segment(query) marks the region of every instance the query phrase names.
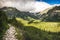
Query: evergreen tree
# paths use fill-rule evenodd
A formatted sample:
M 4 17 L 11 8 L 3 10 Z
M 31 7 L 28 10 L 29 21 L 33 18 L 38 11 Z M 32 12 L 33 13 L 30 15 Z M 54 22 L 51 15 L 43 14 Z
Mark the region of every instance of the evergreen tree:
M 0 10 L 0 40 L 4 40 L 2 38 L 4 34 L 8 27 L 7 22 L 7 17 L 5 13 L 6 12 L 4 12 Z

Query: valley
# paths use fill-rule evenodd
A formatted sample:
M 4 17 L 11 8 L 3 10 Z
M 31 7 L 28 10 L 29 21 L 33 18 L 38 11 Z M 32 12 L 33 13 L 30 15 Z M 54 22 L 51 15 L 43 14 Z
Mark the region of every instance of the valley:
M 0 37 L 1 35 L 0 40 L 60 40 L 60 12 L 56 10 L 60 10 L 60 6 L 57 6 L 51 9 L 48 9 L 47 13 L 45 10 L 44 12 L 46 13 L 40 14 L 40 12 L 36 13 L 32 13 L 20 11 L 18 9 L 10 7 L 6 7 L 0 8 Z M 56 13 L 56 11 L 57 11 L 57 12 Z M 9 25 L 8 26 L 8 24 L 9 24 Z M 15 34 L 16 34 L 16 35 L 15 36 Z

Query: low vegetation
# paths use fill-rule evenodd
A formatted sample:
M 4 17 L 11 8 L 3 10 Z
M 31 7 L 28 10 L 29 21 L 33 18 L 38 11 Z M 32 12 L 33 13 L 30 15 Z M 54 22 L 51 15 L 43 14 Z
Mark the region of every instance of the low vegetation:
M 58 16 L 59 15 L 59 13 L 58 14 L 56 13 L 56 15 L 55 14 L 53 14 L 53 11 L 54 9 L 52 11 L 49 10 L 46 14 L 41 15 L 37 13 L 37 14 L 29 13 L 29 12 L 20 12 L 20 11 L 14 8 L 9 7 L 7 8 L 7 7 L 2 8 L 1 10 L 3 11 L 0 11 L 0 40 L 4 40 L 2 39 L 3 36 L 6 31 L 10 27 L 7 25 L 10 24 L 14 26 L 17 33 L 16 37 L 18 40 L 60 40 L 60 22 L 59 21 L 60 21 L 60 19 L 59 18 L 60 16 Z M 40 17 L 41 17 L 41 20 L 40 20 Z M 53 14 L 53 16 L 51 16 Z M 7 13 L 5 14 L 5 13 Z M 6 15 L 6 14 L 8 14 Z M 9 17 L 7 18 L 7 17 Z M 32 15 L 33 14 L 33 15 Z M 50 15 L 51 14 L 51 15 Z M 49 15 L 50 15 L 50 16 Z M 57 16 L 57 17 L 56 16 Z M 53 19 L 54 18 L 54 19 Z M 58 18 L 58 19 L 57 18 Z
M 22 40 L 60 40 L 60 31 L 59 31 L 60 29 L 58 29 L 59 28 L 59 26 L 55 26 L 59 24 L 59 22 L 41 22 L 42 21 L 36 20 L 32 22 L 30 24 L 28 24 L 30 22 L 20 18 L 16 18 L 15 23 L 12 23 L 13 25 L 15 25 L 16 28 L 19 29 L 17 30 L 18 33 L 21 33 L 22 32 L 22 36 L 19 34 L 19 35 L 16 35 L 18 39 L 20 40 L 19 38 L 21 38 L 21 37 L 24 38 Z M 19 32 L 18 30 L 21 30 L 21 32 Z M 38 22 L 37 24 L 36 22 Z M 51 24 L 51 23 L 53 23 Z M 50 28 L 52 28 L 50 29 Z M 16 21 L 17 20 L 17 21 Z M 53 25 L 52 24 L 53 24 Z M 56 27 L 57 27 L 57 28 Z M 56 28 L 56 29 L 55 29 Z M 45 29 L 46 29 L 46 30 Z M 52 30 L 51 30 L 52 29 Z
M 0 40 L 3 40 L 3 38 L 2 38 L 6 31 L 9 27 L 7 21 L 7 17 L 5 13 L 5 12 L 0 11 Z
M 24 20 L 20 18 L 16 18 L 17 21 L 22 23 L 23 24 L 25 25 L 23 26 L 33 26 L 37 28 L 45 31 L 56 32 L 60 32 L 60 22 L 42 22 L 38 20 L 36 20 L 33 22 L 29 24 L 28 25 L 29 21 Z

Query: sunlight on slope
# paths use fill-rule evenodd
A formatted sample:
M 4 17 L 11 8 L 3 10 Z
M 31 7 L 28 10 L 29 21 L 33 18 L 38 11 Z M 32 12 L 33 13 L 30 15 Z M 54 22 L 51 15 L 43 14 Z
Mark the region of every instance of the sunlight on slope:
M 49 8 L 48 8 L 40 12 L 40 14 L 42 14 L 46 13 L 50 10 L 54 8 L 55 7 L 51 7 Z
M 24 20 L 20 18 L 16 18 L 17 21 L 22 23 L 23 24 L 25 25 L 23 26 L 32 26 L 45 31 L 56 32 L 60 32 L 60 22 L 42 22 L 34 23 L 34 22 L 30 24 L 28 24 L 29 21 Z M 37 22 L 37 21 L 36 20 L 36 22 Z

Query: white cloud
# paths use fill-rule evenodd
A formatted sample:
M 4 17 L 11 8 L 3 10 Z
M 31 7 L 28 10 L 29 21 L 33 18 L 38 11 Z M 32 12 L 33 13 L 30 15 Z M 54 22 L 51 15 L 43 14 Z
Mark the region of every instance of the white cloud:
M 12 7 L 16 7 L 18 10 L 22 11 L 26 11 L 35 12 L 39 12 L 45 10 L 45 9 L 50 7 L 52 6 L 47 3 L 43 2 L 38 2 L 34 0 L 3 0 L 2 2 L 2 6 Z
M 39 12 L 44 10 L 52 6 L 47 3 L 43 2 L 36 2 L 34 3 L 35 5 L 34 4 L 35 9 L 31 11 L 35 12 Z
M 54 6 L 60 6 L 60 4 L 53 4 L 55 5 L 51 5 Z

